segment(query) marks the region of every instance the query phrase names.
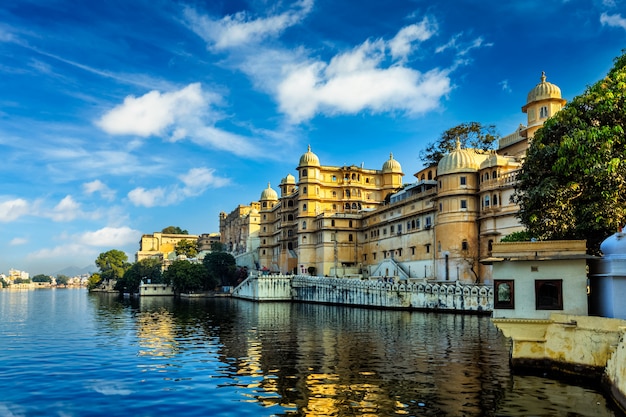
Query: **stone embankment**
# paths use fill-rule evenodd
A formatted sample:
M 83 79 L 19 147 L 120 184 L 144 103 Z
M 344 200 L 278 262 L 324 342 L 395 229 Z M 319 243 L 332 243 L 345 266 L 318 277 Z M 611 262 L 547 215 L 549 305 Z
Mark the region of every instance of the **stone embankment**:
M 491 286 L 468 284 L 461 284 L 457 282 L 407 282 L 397 283 L 380 280 L 370 280 L 291 275 L 264 275 L 259 276 L 251 276 L 233 291 L 233 296 L 258 301 L 291 301 L 397 309 L 420 310 L 432 310 L 481 314 L 490 314 L 493 308 L 493 290 Z

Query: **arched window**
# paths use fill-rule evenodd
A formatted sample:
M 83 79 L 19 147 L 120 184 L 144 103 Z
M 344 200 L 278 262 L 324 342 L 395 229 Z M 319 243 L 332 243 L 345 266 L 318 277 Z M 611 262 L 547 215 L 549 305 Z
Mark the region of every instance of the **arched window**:
M 423 180 L 427 179 L 425 178 L 425 174 L 422 174 L 420 179 Z
M 292 237 L 293 235 L 293 229 L 292 231 L 291 229 L 287 231 L 287 235 L 288 237 Z
M 416 228 L 416 224 L 414 218 L 411 222 L 411 228 Z
M 346 198 L 350 198 L 350 190 L 346 190 L 345 192 Z
M 345 203 L 345 209 L 350 209 L 350 204 L 349 203 Z
M 428 180 L 432 180 L 432 171 L 428 171 Z
M 332 191 L 332 197 L 336 198 L 336 191 Z
M 303 221 L 302 224 L 302 230 L 306 230 L 307 226 L 306 221 Z
M 302 177 L 307 177 L 308 173 L 307 169 L 302 169 Z
M 355 210 L 357 209 L 357 204 L 356 203 L 352 203 L 352 209 L 356 209 Z
M 351 178 L 353 179 L 351 180 L 356 180 L 356 175 L 357 174 L 353 173 Z
M 293 244 L 292 242 L 288 242 L 287 247 L 289 250 L 293 250 Z
M 293 207 L 294 203 L 293 204 L 293 200 L 289 200 L 287 203 L 288 208 L 289 207 Z
M 497 194 L 494 194 L 493 199 L 493 206 L 497 206 L 498 204 L 498 198 Z
M 490 196 L 488 195 L 486 195 L 484 199 L 484 207 L 487 208 L 490 206 Z
M 492 179 L 496 179 L 497 177 L 497 171 L 494 170 L 492 173 Z
M 351 234 L 349 234 L 348 238 L 349 242 L 352 242 L 353 240 L 353 235 Z
M 307 194 L 307 187 L 303 187 L 303 194 Z
M 349 227 L 352 228 L 353 226 L 353 221 L 351 220 L 349 220 Z
M 332 207 L 333 210 L 336 210 L 337 208 L 336 204 L 333 204 Z
M 305 204 L 307 203 L 303 204 L 302 209 L 303 211 L 307 211 L 307 204 Z
M 331 220 L 331 226 L 334 227 L 335 225 L 335 220 L 333 220 L 335 219 Z
M 287 217 L 288 222 L 289 221 L 293 221 L 294 219 L 293 215 L 291 214 L 290 213 Z
M 464 241 L 463 239 L 461 247 L 462 251 L 467 251 L 469 247 L 468 243 L 465 239 Z

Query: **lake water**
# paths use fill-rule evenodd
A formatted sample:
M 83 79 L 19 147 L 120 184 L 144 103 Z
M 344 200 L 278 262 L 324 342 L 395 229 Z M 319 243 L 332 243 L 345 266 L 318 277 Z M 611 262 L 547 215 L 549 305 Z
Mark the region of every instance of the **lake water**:
M 622 416 L 601 393 L 590 388 L 541 377 L 511 375 L 508 363 L 508 343 L 486 317 L 397 311 L 386 311 L 306 304 L 258 303 L 227 298 L 184 300 L 165 298 L 120 299 L 115 295 L 89 294 L 83 289 L 53 289 L 29 291 L 0 290 L 0 416 L 381 416 Z

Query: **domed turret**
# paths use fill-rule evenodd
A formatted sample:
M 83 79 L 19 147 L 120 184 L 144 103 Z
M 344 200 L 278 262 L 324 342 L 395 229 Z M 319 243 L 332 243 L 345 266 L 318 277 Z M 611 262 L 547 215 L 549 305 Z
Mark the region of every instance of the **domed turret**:
M 480 167 L 480 165 L 473 150 L 465 149 L 461 149 L 460 141 L 457 138 L 456 149 L 445 156 L 441 159 L 437 167 L 437 174 L 438 176 L 446 174 L 465 172 L 476 172 Z
M 285 178 L 282 179 L 281 184 L 281 185 L 283 184 L 288 185 L 295 184 L 295 178 L 292 174 L 288 174 Z
M 605 258 L 626 258 L 626 233 L 620 231 L 610 236 L 601 243 L 600 249 L 603 254 Z
M 300 157 L 299 166 L 320 166 L 320 164 L 318 156 L 311 151 L 311 149 L 310 144 L 308 147 L 308 151 Z
M 545 72 L 542 72 L 541 78 L 541 82 L 536 85 L 528 94 L 527 99 L 527 103 L 545 99 L 550 99 L 552 98 L 561 99 L 561 91 L 559 87 L 551 83 L 546 81 L 546 77 Z
M 266 200 L 271 200 L 273 201 L 278 200 L 278 195 L 276 191 L 272 189 L 269 182 L 268 183 L 268 187 L 265 189 L 263 191 L 260 199 L 261 201 Z
M 384 173 L 402 173 L 402 169 L 400 163 L 393 158 L 393 153 L 390 153 L 390 156 L 388 160 L 383 164 L 382 171 Z

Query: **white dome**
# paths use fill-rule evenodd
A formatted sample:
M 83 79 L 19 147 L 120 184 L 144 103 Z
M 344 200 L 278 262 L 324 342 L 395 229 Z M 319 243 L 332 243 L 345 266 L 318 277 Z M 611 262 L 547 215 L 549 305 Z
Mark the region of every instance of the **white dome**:
M 391 152 L 389 158 L 383 165 L 382 169 L 383 173 L 389 173 L 387 172 L 396 173 L 402 173 L 402 169 L 400 164 L 398 161 L 394 160 L 393 155 Z
M 610 236 L 602 242 L 600 248 L 602 252 L 606 258 L 626 258 L 626 233 L 622 232 L 618 232 Z
M 267 188 L 263 190 L 260 200 L 278 200 L 278 195 L 276 191 L 272 189 L 269 182 L 268 181 L 268 186 Z
M 317 155 L 312 152 L 311 149 L 310 144 L 308 147 L 308 151 L 300 157 L 299 166 L 320 166 L 319 157 L 318 159 Z
M 528 94 L 527 99 L 527 103 L 529 103 L 540 100 L 554 98 L 561 99 L 561 91 L 559 87 L 551 83 L 546 81 L 545 72 L 542 71 L 541 82 L 536 85 Z
M 457 140 L 456 149 L 442 158 L 437 167 L 437 176 L 448 174 L 466 172 L 475 172 L 479 170 L 480 164 L 476 157 L 476 153 L 470 149 L 461 149 L 459 140 Z

